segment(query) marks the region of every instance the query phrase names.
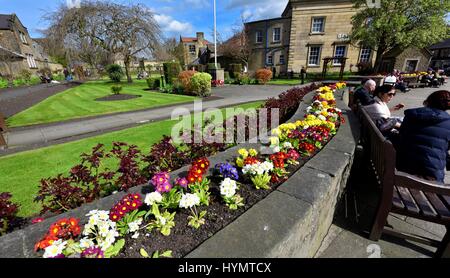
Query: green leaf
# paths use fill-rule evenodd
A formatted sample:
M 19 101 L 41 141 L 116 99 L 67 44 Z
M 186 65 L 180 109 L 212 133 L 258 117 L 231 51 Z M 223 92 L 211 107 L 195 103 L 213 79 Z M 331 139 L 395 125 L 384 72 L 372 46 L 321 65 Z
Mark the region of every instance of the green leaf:
M 105 258 L 109 258 L 117 256 L 120 252 L 124 246 L 125 244 L 125 240 L 123 239 L 119 239 L 115 244 L 108 248 L 105 252 Z
M 141 248 L 140 251 L 140 255 L 145 258 L 149 258 L 149 255 L 144 248 Z
M 162 257 L 171 258 L 172 256 L 172 251 L 170 250 L 168 250 L 164 252 L 159 256 Z

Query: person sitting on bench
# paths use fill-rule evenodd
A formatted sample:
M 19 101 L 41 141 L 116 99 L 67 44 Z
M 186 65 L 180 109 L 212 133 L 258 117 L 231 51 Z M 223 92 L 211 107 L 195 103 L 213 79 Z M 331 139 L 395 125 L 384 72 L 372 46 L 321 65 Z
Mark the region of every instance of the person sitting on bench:
M 444 183 L 445 173 L 445 168 L 449 169 L 450 157 L 448 152 L 450 139 L 450 115 L 445 111 L 450 110 L 450 91 L 436 91 L 426 99 L 422 108 L 410 109 L 405 111 L 405 117 L 402 125 L 400 129 L 399 144 L 397 150 L 397 170 L 418 176 L 424 179 Z
M 372 94 L 375 90 L 376 88 L 376 82 L 373 80 L 369 79 L 364 81 L 363 86 L 358 87 L 355 91 L 353 95 L 354 97 L 354 103 L 361 103 L 361 105 L 366 106 L 374 103 L 375 102 Z

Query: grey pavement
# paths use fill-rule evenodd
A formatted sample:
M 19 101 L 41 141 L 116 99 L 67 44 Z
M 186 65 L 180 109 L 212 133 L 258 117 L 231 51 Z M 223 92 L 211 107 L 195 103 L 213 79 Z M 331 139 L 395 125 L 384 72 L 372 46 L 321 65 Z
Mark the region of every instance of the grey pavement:
M 59 84 L 42 84 L 31 86 L 22 87 L 9 89 L 0 89 L 0 114 L 6 117 L 9 117 L 29 108 L 40 102 L 53 95 L 61 92 L 78 85 L 82 83 L 78 82 L 63 82 Z
M 377 242 L 369 241 L 368 236 L 377 207 L 379 194 L 376 184 L 373 182 L 374 178 L 367 175 L 367 169 L 358 167 L 354 169 L 349 184 L 354 190 L 355 194 L 349 194 L 347 198 L 343 198 L 337 212 L 332 225 L 316 257 L 323 258 L 367 258 L 371 257 L 392 258 L 431 258 L 436 248 L 386 235 L 382 236 L 381 240 Z M 391 213 L 388 219 L 388 224 L 393 226 L 397 230 L 431 238 L 441 240 L 445 233 L 445 227 L 435 224 Z M 438 89 L 432 88 L 413 89 L 406 93 L 398 93 L 389 106 L 401 103 L 406 105 L 405 109 L 420 107 L 427 96 Z M 450 172 L 446 173 L 446 183 L 450 185 Z M 397 116 L 404 116 L 404 110 L 393 113 Z M 449 90 L 450 84 L 438 88 Z
M 221 99 L 202 102 L 202 108 L 195 106 L 194 102 L 177 105 L 146 110 L 122 113 L 118 114 L 101 116 L 92 118 L 75 120 L 45 125 L 41 125 L 11 129 L 7 132 L 4 135 L 9 148 L 42 145 L 64 139 L 70 140 L 70 138 L 77 139 L 81 136 L 85 137 L 90 134 L 94 135 L 151 122 L 171 118 L 172 111 L 177 108 L 183 108 L 191 112 L 203 110 L 211 108 L 219 108 L 236 105 L 249 102 L 264 100 L 271 97 L 275 97 L 294 86 L 272 86 L 268 85 L 264 86 L 240 86 L 227 86 L 219 88 L 213 88 L 213 96 Z

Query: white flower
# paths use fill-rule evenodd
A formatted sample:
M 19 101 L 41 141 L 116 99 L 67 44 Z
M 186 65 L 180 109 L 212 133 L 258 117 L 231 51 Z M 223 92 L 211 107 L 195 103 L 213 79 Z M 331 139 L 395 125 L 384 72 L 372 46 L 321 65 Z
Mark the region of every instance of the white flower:
M 151 206 L 155 203 L 159 203 L 161 202 L 163 197 L 162 196 L 160 193 L 156 191 L 146 195 L 144 202 L 149 206 Z
M 133 235 L 131 238 L 136 239 L 139 237 L 139 233 L 137 232 L 134 234 Z
M 86 249 L 90 247 L 94 246 L 94 242 L 90 239 L 88 238 L 84 238 L 80 240 L 80 246 L 82 249 Z
M 139 226 L 142 224 L 142 220 L 144 219 L 140 218 L 139 219 L 133 222 L 129 223 L 128 224 L 129 229 L 129 233 L 131 233 L 135 232 L 139 230 Z
M 220 188 L 221 194 L 222 195 L 228 198 L 229 198 L 233 197 L 236 193 L 237 185 L 236 181 L 229 179 L 231 178 L 226 178 L 225 180 L 221 182 Z
M 59 240 L 54 242 L 52 245 L 45 248 L 45 252 L 43 256 L 45 258 L 53 258 L 61 254 L 66 247 L 67 243 L 65 240 L 63 243 L 62 239 Z
M 322 115 L 319 115 L 318 118 L 319 120 L 326 121 L 326 117 Z
M 276 146 L 273 148 L 273 152 L 276 153 L 280 152 L 281 150 L 282 149 L 278 146 Z
M 291 143 L 290 142 L 287 142 L 283 143 L 283 148 L 288 149 L 292 149 L 293 147 Z
M 316 115 L 320 115 L 321 113 L 321 111 L 316 111 L 315 113 Z
M 243 170 L 241 171 L 245 174 L 256 175 L 263 175 L 273 170 L 274 167 L 272 163 L 267 161 L 263 163 L 252 164 L 254 165 L 248 165 L 244 166 Z
M 311 113 L 310 112 L 313 108 L 310 106 L 308 107 L 307 108 L 307 113 Z
M 200 204 L 200 200 L 198 196 L 194 194 L 189 194 L 184 194 L 183 195 L 179 203 L 180 208 L 190 208 L 192 207 Z
M 166 218 L 163 217 L 159 215 L 155 217 L 157 218 L 157 219 L 160 223 L 160 224 L 164 226 L 167 222 Z
M 306 125 L 302 128 L 305 130 L 309 128 L 311 126 L 307 125 Z

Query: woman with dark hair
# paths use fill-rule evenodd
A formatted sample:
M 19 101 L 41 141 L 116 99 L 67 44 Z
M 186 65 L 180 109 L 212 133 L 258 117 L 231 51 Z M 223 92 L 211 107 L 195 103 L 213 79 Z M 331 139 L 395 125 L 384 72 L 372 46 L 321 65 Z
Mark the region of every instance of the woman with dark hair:
M 428 180 L 444 183 L 445 173 L 445 169 L 449 164 L 449 153 L 448 155 L 450 136 L 450 115 L 445 111 L 450 110 L 450 91 L 438 91 L 431 94 L 424 102 L 425 107 L 407 110 L 405 112 L 405 117 L 400 130 L 399 144 L 397 150 L 397 169 L 404 172 L 415 175 Z
M 398 130 L 402 124 L 402 119 L 397 117 L 392 117 L 391 112 L 400 110 L 406 107 L 402 104 L 399 104 L 392 108 L 388 108 L 388 103 L 392 100 L 396 93 L 395 87 L 391 85 L 382 85 L 384 86 L 377 87 L 374 94 L 375 95 L 373 104 L 364 107 L 368 113 L 371 118 L 375 123 L 380 130 L 388 139 L 392 139 L 390 135 L 398 134 L 397 128 Z

